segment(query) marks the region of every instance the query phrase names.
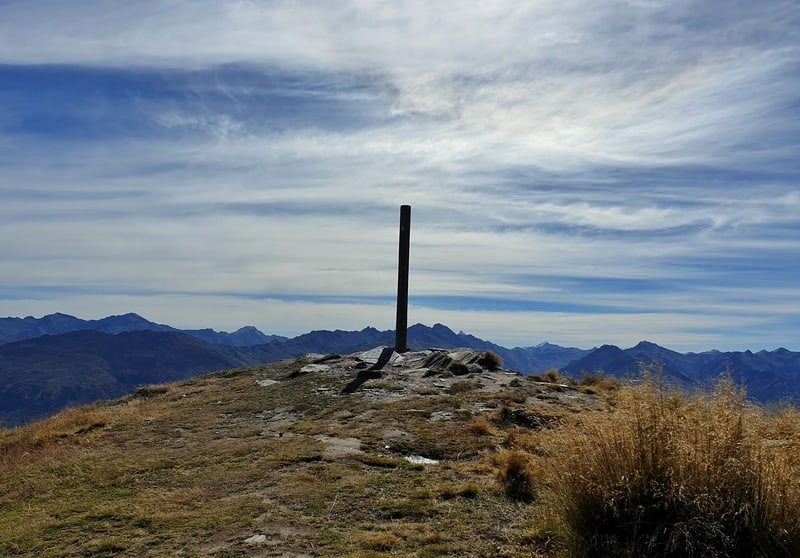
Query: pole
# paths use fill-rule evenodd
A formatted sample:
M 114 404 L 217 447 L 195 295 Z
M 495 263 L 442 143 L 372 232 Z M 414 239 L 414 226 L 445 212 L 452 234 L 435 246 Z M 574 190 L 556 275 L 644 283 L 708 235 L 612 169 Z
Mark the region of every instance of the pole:
M 400 213 L 399 251 L 398 270 L 397 312 L 396 317 L 396 332 L 395 351 L 399 353 L 407 352 L 407 330 L 408 296 L 410 240 L 411 212 L 411 205 L 402 205 Z

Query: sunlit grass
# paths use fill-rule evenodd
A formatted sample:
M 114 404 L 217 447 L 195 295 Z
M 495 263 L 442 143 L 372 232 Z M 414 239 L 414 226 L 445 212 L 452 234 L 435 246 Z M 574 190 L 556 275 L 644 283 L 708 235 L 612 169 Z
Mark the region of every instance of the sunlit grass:
M 554 477 L 554 501 L 575 556 L 743 556 L 751 557 L 792 556 L 800 554 L 800 494 L 797 450 L 800 442 L 796 412 L 768 418 L 761 408 L 747 404 L 744 391 L 725 378 L 713 391 L 688 396 L 669 390 L 652 378 L 639 387 L 622 390 L 611 412 L 580 417 L 560 431 L 549 450 L 562 462 L 561 473 Z
M 486 392 L 478 377 L 451 378 L 449 387 L 417 389 L 405 377 L 386 377 L 351 394 L 341 393 L 352 375 L 292 374 L 298 363 L 234 370 L 165 386 L 151 386 L 128 398 L 71 410 L 23 428 L 0 431 L 0 556 L 236 556 L 298 554 L 326 556 L 663 556 L 680 545 L 682 556 L 772 556 L 797 554 L 799 500 L 795 481 L 800 471 L 800 413 L 792 407 L 764 410 L 747 404 L 741 391 L 728 382 L 713 392 L 690 396 L 672 392 L 653 382 L 633 387 L 602 379 L 581 384 L 553 375 L 545 382 L 523 380 Z M 408 455 L 437 459 L 437 464 L 410 463 Z M 336 439 L 349 440 L 346 451 L 329 451 Z M 669 509 L 680 521 L 650 520 Z M 263 378 L 278 381 L 265 387 L 255 383 Z M 400 386 L 410 388 L 399 400 Z M 732 554 L 734 546 L 750 553 Z

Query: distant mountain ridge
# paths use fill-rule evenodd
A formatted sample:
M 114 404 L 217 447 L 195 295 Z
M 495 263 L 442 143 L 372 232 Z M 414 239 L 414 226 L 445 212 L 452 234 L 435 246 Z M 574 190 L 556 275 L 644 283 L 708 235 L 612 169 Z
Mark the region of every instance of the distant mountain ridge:
M 81 320 L 65 314 L 53 314 L 42 318 L 6 318 L 0 321 L 0 339 L 26 337 L 21 340 L 0 344 L 0 426 L 16 426 L 57 412 L 63 408 L 130 394 L 142 385 L 170 382 L 209 372 L 294 358 L 310 353 L 331 353 L 348 354 L 368 350 L 378 346 L 394 346 L 395 331 L 381 331 L 371 326 L 358 331 L 326 330 L 314 331 L 289 339 L 277 336 L 267 336 L 250 326 L 237 331 L 238 335 L 202 330 L 181 331 L 166 325 L 151 322 L 133 313 L 94 320 Z M 494 351 L 503 357 L 506 367 L 524 371 L 537 371 L 561 366 L 589 351 L 551 346 L 508 349 L 461 332 L 457 334 L 441 323 L 430 327 L 417 323 L 408 329 L 408 346 L 413 350 L 462 347 Z M 208 342 L 221 336 L 227 344 Z M 251 344 L 263 336 L 268 342 Z M 252 343 L 236 347 L 232 343 Z
M 210 344 L 182 333 L 145 330 L 111 334 L 97 331 L 83 330 L 57 335 L 49 335 L 2 345 L 0 350 L 0 423 L 13 426 L 52 414 L 66 407 L 80 405 L 102 399 L 111 399 L 130 393 L 142 385 L 175 381 L 214 370 L 259 363 L 259 359 L 236 348 Z
M 358 331 L 326 330 L 314 331 L 292 338 L 264 334 L 250 325 L 230 334 L 209 329 L 182 330 L 149 321 L 136 314 L 112 316 L 98 320 L 83 320 L 64 314 L 53 314 L 40 318 L 0 318 L 0 425 L 14 426 L 52 414 L 66 407 L 129 394 L 142 385 L 174 381 L 209 372 L 294 358 L 310 353 L 350 354 L 382 346 L 394 346 L 395 332 L 368 327 Z M 610 375 L 628 377 L 638 374 L 642 366 L 658 366 L 670 382 L 689 388 L 706 382 L 729 370 L 736 381 L 744 381 L 751 397 L 766 402 L 789 398 L 800 400 L 800 354 L 783 349 L 772 351 L 678 353 L 646 341 L 624 350 L 611 345 L 590 349 L 568 348 L 546 343 L 530 347 L 506 348 L 462 332 L 456 333 L 442 323 L 429 326 L 417 324 L 408 328 L 408 345 L 411 350 L 434 348 L 468 348 L 484 351 L 490 350 L 503 357 L 504 367 L 534 375 L 554 368 L 575 377 L 600 371 Z
M 46 335 L 59 335 L 75 331 L 95 331 L 113 334 L 131 331 L 139 331 L 143 330 L 184 333 L 211 343 L 232 346 L 249 346 L 267 343 L 274 340 L 288 340 L 285 336 L 265 335 L 253 326 L 245 326 L 232 333 L 215 331 L 209 328 L 194 330 L 181 330 L 170 326 L 152 322 L 134 313 L 110 316 L 96 320 L 83 320 L 67 314 L 55 313 L 38 318 L 29 316 L 24 318 L 10 317 L 0 318 L 0 345 L 11 342 L 34 338 Z
M 561 368 L 559 372 L 578 377 L 585 372 L 591 374 L 599 372 L 620 377 L 630 377 L 639 374 L 643 367 L 652 370 L 660 370 L 668 381 L 684 387 L 703 386 L 724 374 L 730 374 L 733 380 L 744 385 L 750 398 L 763 402 L 774 402 L 784 400 L 800 402 L 800 353 L 781 348 L 771 351 L 722 352 L 715 350 L 698 353 L 679 353 L 642 340 L 637 346 L 624 350 L 611 345 L 605 345 Z

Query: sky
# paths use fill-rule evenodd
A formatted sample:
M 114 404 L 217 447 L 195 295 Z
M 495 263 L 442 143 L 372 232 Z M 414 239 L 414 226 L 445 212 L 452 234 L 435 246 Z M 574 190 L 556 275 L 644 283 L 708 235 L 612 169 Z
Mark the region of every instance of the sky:
M 61 312 L 89 319 L 130 312 L 177 327 L 227 330 L 253 324 L 265 333 L 293 336 L 316 329 L 394 329 L 400 204 L 412 205 L 409 323 L 442 324 L 509 347 L 550 343 L 588 348 L 608 343 L 627 348 L 644 339 L 681 351 L 800 348 L 800 2 L 790 1 L 687 0 L 387 1 L 136 0 L 0 0 L 0 315 L 24 317 Z

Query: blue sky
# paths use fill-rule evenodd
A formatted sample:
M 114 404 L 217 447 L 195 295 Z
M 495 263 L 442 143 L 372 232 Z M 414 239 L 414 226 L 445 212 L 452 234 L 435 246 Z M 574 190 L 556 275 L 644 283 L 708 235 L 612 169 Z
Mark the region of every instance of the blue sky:
M 165 0 L 159 1 L 0 1 L 0 316 L 38 316 L 58 311 L 89 319 L 131 311 L 176 327 L 231 330 L 251 324 L 268 333 L 294 335 L 315 329 L 393 328 L 399 205 L 413 205 L 409 322 L 442 323 L 510 347 L 548 342 L 584 348 L 610 342 L 627 348 L 643 338 L 681 351 L 800 348 L 800 4 L 794 1 L 544 1 L 530 2 Z

